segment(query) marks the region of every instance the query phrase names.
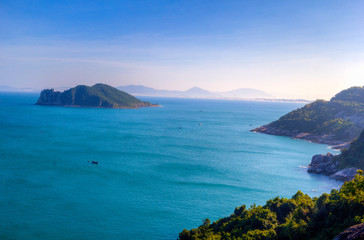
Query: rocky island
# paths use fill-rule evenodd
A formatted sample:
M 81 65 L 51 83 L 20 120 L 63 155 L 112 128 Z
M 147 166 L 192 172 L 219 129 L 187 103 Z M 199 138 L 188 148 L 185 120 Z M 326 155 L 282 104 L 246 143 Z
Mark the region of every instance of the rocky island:
M 128 108 L 133 109 L 143 107 L 158 107 L 158 104 L 151 104 L 151 103 L 142 101 L 125 92 L 119 90 L 115 88 L 108 85 L 99 83 L 92 86 L 79 85 L 75 87 L 68 90 L 62 92 L 58 91 L 54 91 L 54 89 L 46 89 L 42 91 L 38 100 L 36 104 L 39 105 L 63 106 L 76 107 L 85 107 L 108 108 Z
M 360 132 L 364 127 L 364 87 L 352 87 L 337 94 L 329 101 L 321 100 L 317 100 L 285 115 L 273 122 L 251 130 L 251 131 L 275 135 L 286 136 L 293 138 L 301 139 L 313 142 L 331 145 L 337 148 L 344 148 L 348 147 L 349 143 L 359 136 Z

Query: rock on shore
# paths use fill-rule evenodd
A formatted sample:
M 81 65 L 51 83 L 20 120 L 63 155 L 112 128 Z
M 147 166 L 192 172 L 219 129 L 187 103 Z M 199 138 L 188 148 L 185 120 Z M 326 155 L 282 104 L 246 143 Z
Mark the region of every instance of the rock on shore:
M 310 173 L 323 174 L 329 176 L 333 179 L 341 181 L 345 181 L 352 180 L 356 174 L 358 169 L 353 167 L 340 170 L 339 169 L 339 163 L 337 159 L 333 154 L 329 153 L 325 154 L 327 155 L 322 154 L 318 154 L 313 156 L 311 162 L 308 167 L 307 171 Z
M 335 237 L 333 240 L 363 240 L 364 238 L 364 223 L 362 223 L 350 227 L 345 230 Z
M 346 168 L 339 171 L 331 175 L 330 174 L 330 178 L 332 178 L 336 180 L 343 181 L 348 181 L 353 179 L 357 173 L 358 168 L 357 168 L 351 167 L 353 168 Z
M 330 153 L 325 154 L 327 155 L 320 154 L 314 155 L 312 158 L 311 163 L 310 163 L 307 171 L 310 173 L 329 175 L 336 173 L 338 170 L 338 163 L 339 162 L 334 159 L 334 155 Z

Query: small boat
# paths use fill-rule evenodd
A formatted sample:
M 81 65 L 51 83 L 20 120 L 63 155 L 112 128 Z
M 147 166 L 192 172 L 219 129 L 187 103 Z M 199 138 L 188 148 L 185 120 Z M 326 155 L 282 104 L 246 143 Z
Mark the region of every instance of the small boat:
M 98 161 L 92 161 L 92 164 L 98 164 Z

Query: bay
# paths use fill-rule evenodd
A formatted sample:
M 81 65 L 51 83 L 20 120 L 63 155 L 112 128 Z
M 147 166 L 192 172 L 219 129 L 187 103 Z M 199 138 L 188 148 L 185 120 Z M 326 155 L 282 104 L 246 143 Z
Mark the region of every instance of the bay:
M 237 205 L 264 204 L 266 200 L 276 196 L 290 197 L 299 190 L 313 197 L 339 187 L 340 183 L 323 176 L 308 174 L 305 169 L 314 154 L 334 151 L 323 145 L 282 137 L 249 132 L 253 128 L 271 122 L 288 112 L 303 105 L 299 103 L 258 102 L 218 100 L 162 98 L 145 97 L 141 98 L 164 106 L 160 108 L 115 109 L 51 107 L 34 105 L 39 95 L 26 93 L 0 93 L 0 239 L 176 239 L 180 231 L 200 226 L 204 217 L 213 220 L 230 215 Z M 90 163 L 98 160 L 98 165 Z

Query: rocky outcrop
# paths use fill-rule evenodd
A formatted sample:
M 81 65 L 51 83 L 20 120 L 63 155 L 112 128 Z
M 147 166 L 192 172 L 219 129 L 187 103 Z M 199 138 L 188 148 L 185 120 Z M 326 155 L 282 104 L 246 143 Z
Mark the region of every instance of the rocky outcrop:
M 350 227 L 345 230 L 335 237 L 333 240 L 363 240 L 364 238 L 364 223 L 362 223 Z
M 38 100 L 36 104 L 39 105 L 61 105 L 61 99 L 60 101 L 61 92 L 57 91 L 54 91 L 54 89 L 47 89 L 42 91 Z
M 334 155 L 330 153 L 325 154 L 327 155 L 322 154 L 318 154 L 313 156 L 310 164 L 309 165 L 307 170 L 309 173 L 322 174 L 329 176 L 331 176 L 329 177 L 338 181 L 348 181 L 353 179 L 357 173 L 358 168 L 351 167 L 340 170 L 339 165 L 338 158 Z
M 340 181 L 348 181 L 353 179 L 357 173 L 358 168 L 357 168 L 351 167 L 353 168 L 346 168 L 339 171 L 331 175 L 330 174 L 330 178 Z
M 311 173 L 330 175 L 336 173 L 338 170 L 338 161 L 335 159 L 333 154 L 329 153 L 325 154 L 327 155 L 320 154 L 314 155 L 312 158 L 311 162 L 308 167 L 308 172 Z

